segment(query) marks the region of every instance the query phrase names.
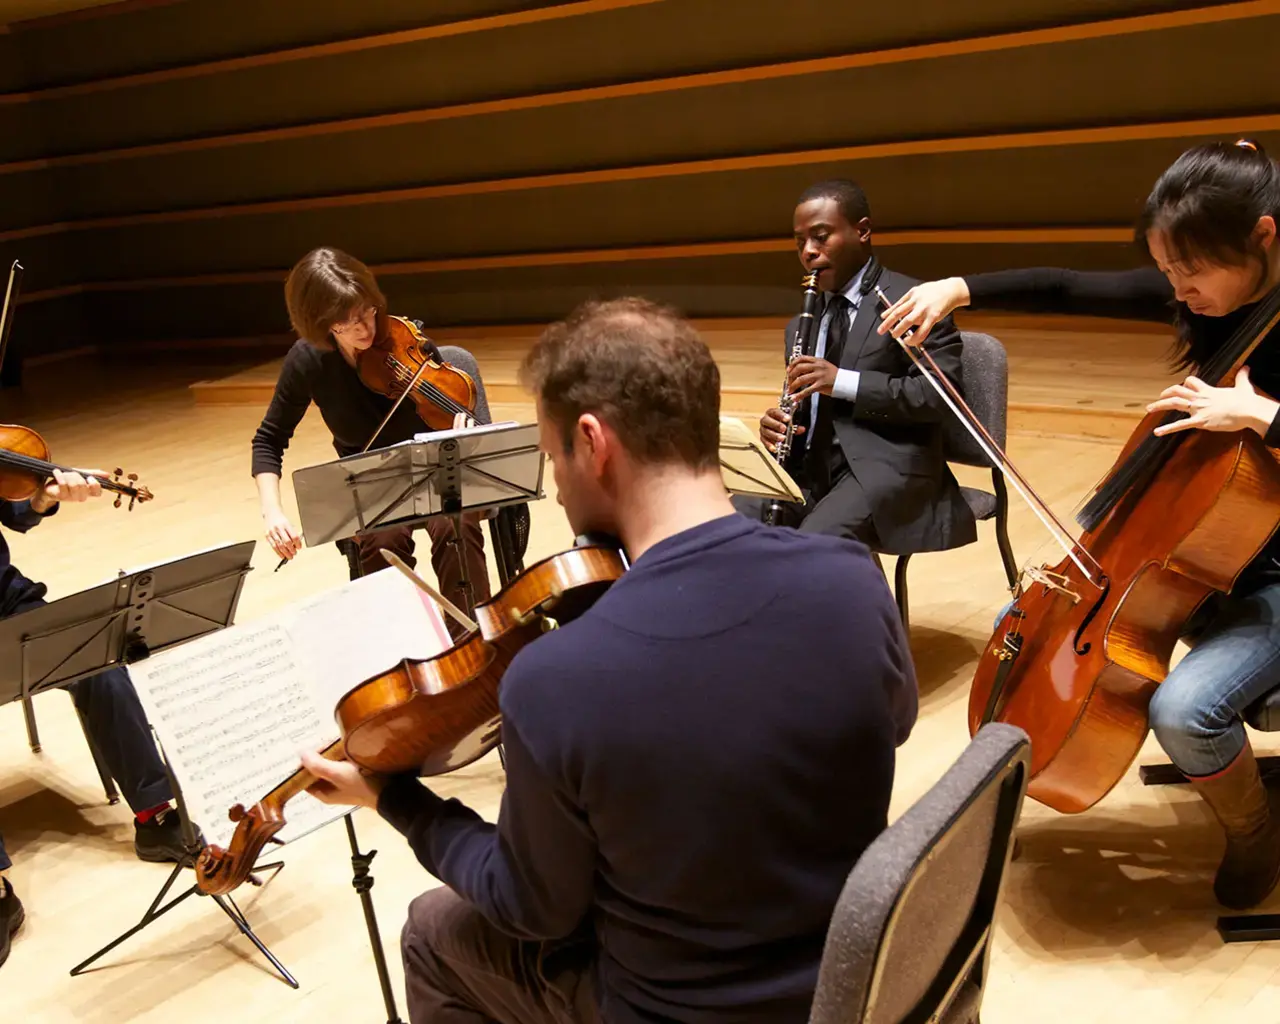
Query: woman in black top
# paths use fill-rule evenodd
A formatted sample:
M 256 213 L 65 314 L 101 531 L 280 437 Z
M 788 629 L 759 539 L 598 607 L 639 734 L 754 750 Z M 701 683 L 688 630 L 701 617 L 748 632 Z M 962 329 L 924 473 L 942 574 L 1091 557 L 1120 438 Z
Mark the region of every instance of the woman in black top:
M 1280 169 L 1254 142 L 1200 146 L 1186 152 L 1161 176 L 1148 199 L 1137 236 L 1156 266 L 1122 273 L 1084 273 L 1048 268 L 990 273 L 921 284 L 884 312 L 880 332 L 900 337 L 910 326 L 919 328 L 909 343 L 917 345 L 940 318 L 961 305 L 1020 311 L 1079 313 L 1169 322 L 1177 327 L 1177 364 L 1192 375 L 1164 391 L 1147 409 L 1185 412 L 1187 417 L 1156 429 L 1158 434 L 1190 429 L 1257 432 L 1271 448 L 1280 446 L 1280 327 L 1258 345 L 1232 384 L 1216 388 L 1195 375 L 1263 299 L 1280 285 Z M 1192 649 L 1157 689 L 1150 705 L 1151 726 L 1168 755 L 1206 800 L 1228 835 L 1227 851 L 1215 880 L 1215 895 L 1227 907 L 1244 908 L 1265 900 L 1280 878 L 1280 814 L 1270 807 L 1240 714 L 1280 684 L 1280 535 L 1274 535 L 1226 596 L 1207 602 L 1190 628 Z
M 271 403 L 252 441 L 252 471 L 258 487 L 267 540 L 280 558 L 291 559 L 302 548 L 302 539 L 283 510 L 279 493 L 284 453 L 298 424 L 314 400 L 333 437 L 334 448 L 341 457 L 362 451 L 393 405 L 394 401 L 365 387 L 356 370 L 357 357 L 386 330 L 386 300 L 369 268 L 348 254 L 327 247 L 308 252 L 293 268 L 284 287 L 291 323 L 299 336 L 284 360 Z M 462 564 L 451 542 L 454 528 L 448 517 L 436 517 L 425 524 L 431 540 L 433 565 L 443 595 L 463 607 Z M 378 549 L 388 548 L 412 566 L 414 545 L 409 527 L 393 527 L 356 537 L 363 574 L 387 567 Z M 479 516 L 470 512 L 462 517 L 462 546 L 467 575 L 476 604 L 490 598 L 490 587 Z M 429 430 L 407 399 L 377 436 L 375 447 L 387 447 Z M 453 619 L 446 620 L 452 632 Z

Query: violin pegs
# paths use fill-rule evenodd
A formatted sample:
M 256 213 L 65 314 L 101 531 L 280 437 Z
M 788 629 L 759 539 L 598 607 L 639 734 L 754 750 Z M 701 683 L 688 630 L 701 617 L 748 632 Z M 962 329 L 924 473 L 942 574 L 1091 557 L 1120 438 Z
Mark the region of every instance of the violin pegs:
M 113 507 L 118 508 L 122 505 L 122 496 L 118 494 L 117 495 L 113 503 Z M 130 508 L 132 508 L 132 504 L 131 502 Z

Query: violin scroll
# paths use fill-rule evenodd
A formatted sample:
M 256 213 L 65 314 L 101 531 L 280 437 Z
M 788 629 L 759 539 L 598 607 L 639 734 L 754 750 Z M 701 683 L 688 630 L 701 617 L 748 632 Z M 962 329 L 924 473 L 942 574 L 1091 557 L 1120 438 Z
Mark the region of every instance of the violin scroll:
M 106 489 L 114 491 L 117 495 L 112 507 L 121 508 L 124 496 L 129 498 L 128 511 L 132 510 L 135 503 L 143 503 L 153 500 L 154 496 L 148 487 L 137 483 L 138 477 L 137 473 L 124 474 L 122 469 L 116 468 L 110 481 L 100 481 Z
M 198 856 L 195 866 L 197 885 L 201 892 L 211 895 L 224 895 L 233 891 L 251 877 L 252 871 L 262 851 L 269 842 L 281 843 L 275 836 L 287 823 L 280 809 L 261 801 L 249 810 L 239 803 L 230 809 L 229 818 L 237 824 L 229 850 L 216 845 L 207 846 Z

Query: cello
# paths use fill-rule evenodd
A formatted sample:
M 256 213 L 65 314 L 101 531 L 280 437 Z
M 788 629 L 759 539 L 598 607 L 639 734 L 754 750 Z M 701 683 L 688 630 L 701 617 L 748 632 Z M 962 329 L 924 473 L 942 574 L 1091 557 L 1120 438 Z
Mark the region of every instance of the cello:
M 474 628 L 450 649 L 426 660 L 403 659 L 398 665 L 357 685 L 339 700 L 334 711 L 340 738 L 319 753 L 330 760 L 347 760 L 370 774 L 415 773 L 422 776 L 440 775 L 472 763 L 499 744 L 501 720 L 497 694 L 502 678 L 514 655 L 547 630 L 584 614 L 626 569 L 623 555 L 617 547 L 589 543 L 541 560 L 510 581 L 496 596 L 476 607 Z M 249 808 L 236 804 L 228 814 L 237 825 L 228 850 L 212 844 L 200 852 L 195 865 L 198 889 L 209 895 L 226 895 L 248 879 L 261 852 L 286 824 L 285 804 L 318 780 L 301 767 Z
M 925 351 L 905 345 L 912 331 L 901 340 L 912 360 L 1061 545 L 1067 557 L 1054 566 L 1026 567 L 1013 589 L 1014 599 L 980 656 L 969 695 L 968 722 L 971 735 L 990 720 L 1019 725 L 1031 738 L 1030 796 L 1058 811 L 1074 814 L 1092 807 L 1119 782 L 1137 755 L 1149 728 L 1148 703 L 1168 672 L 1171 656 L 1192 615 L 1216 594 L 1226 594 L 1280 524 L 1280 461 L 1253 431 L 1224 433 L 1195 430 L 1156 436 L 1154 428 L 1184 417 L 1184 412 L 1149 413 L 1133 431 L 1119 457 L 1075 518 L 1083 531 L 1076 540 L 1032 490 Z M 1254 350 L 1280 323 L 1279 287 L 1264 298 L 1198 375 L 1211 384 L 1228 386 Z

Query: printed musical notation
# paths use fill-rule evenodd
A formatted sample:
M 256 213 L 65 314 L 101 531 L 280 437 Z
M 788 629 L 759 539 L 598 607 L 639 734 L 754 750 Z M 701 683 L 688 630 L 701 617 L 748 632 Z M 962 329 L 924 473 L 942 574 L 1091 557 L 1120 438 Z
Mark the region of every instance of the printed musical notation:
M 332 713 L 338 699 L 365 680 L 394 666 L 402 657 L 428 658 L 450 646 L 439 609 L 421 600 L 414 586 L 395 570 L 386 570 L 294 604 L 256 622 L 229 627 L 132 664 L 128 672 L 182 791 L 191 819 L 203 829 L 207 842 L 226 846 L 235 828 L 227 813 L 235 803 L 250 805 L 298 769 L 301 749 L 320 750 L 339 737 Z M 304 793 L 288 803 L 287 824 L 278 837 L 287 843 L 342 816 L 349 808 L 329 806 Z
M 215 633 L 130 666 L 135 686 L 182 789 L 191 819 L 202 827 L 208 842 L 227 845 L 234 829 L 227 812 L 235 803 L 251 803 L 292 773 L 298 767 L 298 751 L 305 748 L 319 749 L 337 738 L 335 727 L 322 711 L 298 667 L 293 644 L 283 623 L 268 622 Z M 288 824 L 279 836 L 287 842 L 345 813 L 304 794 L 289 804 Z

